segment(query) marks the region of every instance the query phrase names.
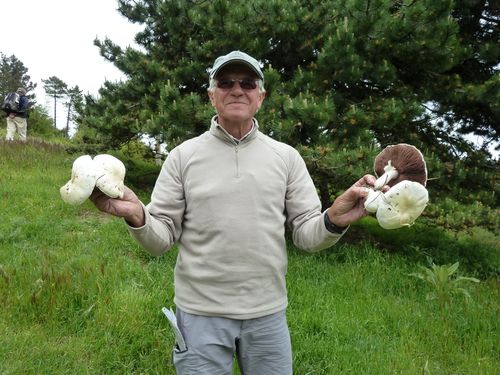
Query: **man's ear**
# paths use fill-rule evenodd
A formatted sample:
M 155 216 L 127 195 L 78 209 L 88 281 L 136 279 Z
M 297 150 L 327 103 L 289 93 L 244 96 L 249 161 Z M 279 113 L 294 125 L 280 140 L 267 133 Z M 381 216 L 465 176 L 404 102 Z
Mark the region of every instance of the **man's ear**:
M 208 91 L 208 95 L 211 103 L 214 108 L 215 106 L 215 100 L 214 95 L 212 91 Z
M 259 103 L 258 108 L 260 109 L 261 106 L 266 96 L 266 92 L 264 91 L 265 92 L 260 92 L 259 95 Z

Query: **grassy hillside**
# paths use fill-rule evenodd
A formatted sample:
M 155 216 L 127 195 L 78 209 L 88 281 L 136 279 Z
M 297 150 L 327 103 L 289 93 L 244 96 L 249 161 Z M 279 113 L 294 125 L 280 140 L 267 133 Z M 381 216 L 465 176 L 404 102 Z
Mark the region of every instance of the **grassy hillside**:
M 177 249 L 158 259 L 150 257 L 133 242 L 121 220 L 100 214 L 89 202 L 76 208 L 63 204 L 58 189 L 69 179 L 72 162 L 77 156 L 66 154 L 61 147 L 43 143 L 6 143 L 0 142 L 0 374 L 175 374 L 169 358 L 174 339 L 160 310 L 162 306 L 173 306 L 173 270 Z M 453 296 L 443 308 L 437 301 L 425 299 L 432 288 L 409 274 L 422 271 L 413 260 L 404 253 L 382 251 L 370 242 L 352 244 L 344 241 L 335 247 L 315 255 L 306 254 L 290 246 L 288 282 L 290 302 L 288 317 L 293 342 L 295 374 L 496 374 L 500 365 L 500 351 L 498 346 L 500 301 L 498 278 L 483 278 L 480 283 L 463 283 L 471 296 L 469 303 L 462 295 Z M 358 231 L 369 225 L 369 221 L 359 226 Z M 405 246 L 400 237 L 398 246 Z

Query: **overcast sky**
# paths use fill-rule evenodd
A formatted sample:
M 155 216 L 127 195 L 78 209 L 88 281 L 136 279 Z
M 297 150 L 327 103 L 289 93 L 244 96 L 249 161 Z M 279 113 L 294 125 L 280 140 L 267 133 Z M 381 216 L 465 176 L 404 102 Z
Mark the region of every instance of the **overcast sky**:
M 38 103 L 50 108 L 51 102 L 45 96 L 41 79 L 46 79 L 51 76 L 56 76 L 66 82 L 70 87 L 78 85 L 83 92 L 95 94 L 106 79 L 114 81 L 124 78 L 120 71 L 100 56 L 98 48 L 93 45 L 93 40 L 97 37 L 102 40 L 107 37 L 122 47 L 130 45 L 135 46 L 134 35 L 143 28 L 131 23 L 117 11 L 117 0 L 26 0 L 20 1 L 0 0 L 1 17 L 0 22 L 0 51 L 8 56 L 14 55 L 25 65 L 33 82 L 37 83 L 36 95 Z M 13 12 L 5 10 L 14 6 Z

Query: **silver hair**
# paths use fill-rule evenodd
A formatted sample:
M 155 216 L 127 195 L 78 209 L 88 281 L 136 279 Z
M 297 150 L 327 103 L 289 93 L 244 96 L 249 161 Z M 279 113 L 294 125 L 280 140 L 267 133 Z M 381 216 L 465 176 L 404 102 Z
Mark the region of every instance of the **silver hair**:
M 207 90 L 208 91 L 213 93 L 215 90 L 217 86 L 216 85 L 216 79 L 214 78 L 210 78 L 209 81 L 209 86 Z M 259 93 L 265 93 L 266 91 L 264 87 L 264 85 L 263 80 L 259 79 L 256 79 L 259 90 Z

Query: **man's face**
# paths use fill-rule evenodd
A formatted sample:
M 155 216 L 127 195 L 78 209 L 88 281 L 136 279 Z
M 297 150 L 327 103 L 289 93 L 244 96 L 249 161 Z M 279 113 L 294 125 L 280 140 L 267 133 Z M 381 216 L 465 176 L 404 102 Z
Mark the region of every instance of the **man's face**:
M 209 96 L 212 104 L 218 113 L 219 119 L 219 123 L 222 125 L 227 122 L 237 123 L 238 122 L 247 122 L 252 119 L 264 100 L 265 94 L 260 92 L 258 86 L 253 89 L 241 87 L 240 82 L 234 82 L 233 88 L 220 88 L 217 86 L 213 92 L 209 92 Z M 247 80 L 256 81 L 258 78 L 253 70 L 243 65 L 229 65 L 220 71 L 215 78 L 216 82 L 223 82 L 229 80 Z

